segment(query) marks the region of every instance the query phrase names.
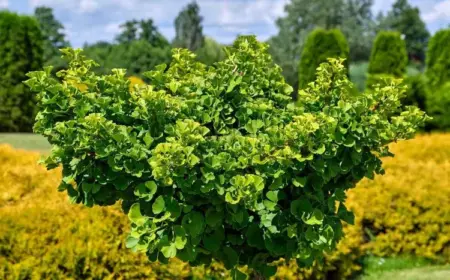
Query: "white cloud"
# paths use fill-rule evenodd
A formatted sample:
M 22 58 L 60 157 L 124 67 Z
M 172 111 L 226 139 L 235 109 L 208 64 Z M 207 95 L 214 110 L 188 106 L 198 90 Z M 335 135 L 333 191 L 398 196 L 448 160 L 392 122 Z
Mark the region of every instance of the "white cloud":
M 8 8 L 8 0 L 0 0 L 0 9 L 7 8 Z
M 29 0 L 29 5 L 33 8 L 34 8 L 38 6 L 48 6 L 52 7 L 67 6 L 71 2 L 73 1 L 69 1 L 51 0 Z
M 80 46 L 86 41 L 90 43 L 100 40 L 112 40 L 120 32 L 119 25 L 130 19 L 153 19 L 160 32 L 170 40 L 175 36 L 174 21 L 180 10 L 194 0 L 28 0 L 29 7 L 33 8 L 40 5 L 45 5 L 54 8 L 55 15 L 66 27 L 69 38 L 75 46 Z M 278 32 L 275 22 L 277 18 L 284 15 L 284 6 L 292 0 L 196 0 L 200 7 L 200 12 L 203 18 L 203 29 L 205 34 L 222 43 L 231 43 L 238 34 L 255 34 L 261 40 L 265 40 Z M 422 16 L 432 31 L 439 26 L 447 25 L 450 17 L 450 0 L 409 0 L 411 5 L 420 7 Z M 390 10 L 395 0 L 374 0 L 373 12 L 384 11 Z M 0 0 L 0 8 L 3 2 L 7 4 L 7 0 Z
M 448 19 L 450 16 L 450 0 L 444 0 L 441 2 L 437 3 L 433 6 L 431 10 L 423 14 L 423 18 L 425 22 L 430 23 L 443 19 Z
M 99 6 L 98 2 L 95 0 L 81 0 L 79 4 L 80 6 L 80 10 L 83 14 L 84 12 L 89 13 L 95 11 Z
M 107 24 L 105 27 L 105 32 L 113 34 L 116 34 L 120 32 L 120 25 L 123 23 L 121 22 L 114 22 Z

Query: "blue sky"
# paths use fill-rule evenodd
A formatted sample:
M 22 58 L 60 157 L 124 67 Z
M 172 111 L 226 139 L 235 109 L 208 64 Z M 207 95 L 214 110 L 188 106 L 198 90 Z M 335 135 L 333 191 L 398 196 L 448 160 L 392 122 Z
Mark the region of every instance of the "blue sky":
M 91 43 L 101 40 L 111 41 L 119 31 L 119 25 L 127 20 L 134 19 L 152 18 L 156 23 L 159 29 L 167 38 L 172 39 L 175 31 L 173 25 L 174 20 L 179 11 L 192 0 L 0 0 L 0 8 L 6 8 L 20 13 L 31 14 L 36 6 L 45 5 L 54 8 L 55 16 L 65 25 L 67 37 L 74 47 L 81 47 L 85 41 Z M 274 23 L 275 19 L 283 15 L 283 7 L 290 0 L 198 0 L 203 18 L 204 33 L 222 43 L 231 43 L 237 34 L 256 34 L 260 40 L 264 40 L 277 33 L 277 29 Z M 410 0 L 411 4 L 420 8 L 422 17 L 432 33 L 439 29 L 448 27 L 450 23 L 450 0 Z M 374 0 L 374 12 L 387 11 L 395 0 Z

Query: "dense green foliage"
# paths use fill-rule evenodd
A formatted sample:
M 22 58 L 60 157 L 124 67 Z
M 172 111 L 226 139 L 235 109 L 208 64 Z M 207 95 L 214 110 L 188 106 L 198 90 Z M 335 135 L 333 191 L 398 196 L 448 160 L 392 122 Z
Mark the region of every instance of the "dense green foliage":
M 429 43 L 427 54 L 426 65 L 426 74 L 429 80 L 431 85 L 436 88 L 444 84 L 450 80 L 450 47 L 449 49 L 450 41 L 450 29 L 445 29 L 437 32 L 431 39 Z
M 309 266 L 326 252 L 332 251 L 342 236 L 342 221 L 353 223 L 353 215 L 345 206 L 345 192 L 365 176 L 370 178 L 383 171 L 379 156 L 389 155 L 388 143 L 413 136 L 418 126 L 427 118 L 415 106 L 400 111 L 402 90 L 397 84 L 356 97 L 349 93 L 349 81 L 342 60 L 332 60 L 318 69 L 317 82 L 299 93 L 299 106 L 290 105 L 291 87 L 285 83 L 279 67 L 275 66 L 267 52 L 268 46 L 257 42 L 254 36 L 240 37 L 228 51 L 229 57 L 210 68 L 195 61 L 195 56 L 187 50 L 174 49 L 171 66 L 161 65 L 145 74 L 151 83 L 130 89 L 123 70 L 114 69 L 112 74 L 99 76 L 89 70 L 95 63 L 85 59 L 80 52 L 67 49 L 63 52 L 70 60 L 68 70 L 59 73 L 63 83 L 49 76 L 51 69 L 30 73 L 27 85 L 39 93 L 39 111 L 35 131 L 45 136 L 53 146 L 52 153 L 45 161 L 48 168 L 63 167 L 63 179 L 59 189 L 68 193 L 72 201 L 88 205 L 110 205 L 120 200 L 132 223 L 131 233 L 127 239 L 127 246 L 135 251 L 146 252 L 150 260 L 165 262 L 170 258 L 177 257 L 194 265 L 211 263 L 212 258 L 221 261 L 237 280 L 244 277 L 237 267 L 247 265 L 267 277 L 277 270 L 267 264 L 280 258 L 296 259 L 301 266 Z M 87 84 L 87 90 L 81 93 L 76 84 Z
M 299 88 L 301 89 L 305 88 L 307 84 L 315 80 L 316 76 L 316 70 L 322 62 L 327 62 L 327 58 L 343 58 L 346 71 L 348 72 L 348 64 L 349 48 L 346 39 L 340 30 L 336 29 L 331 30 L 315 29 L 308 37 L 303 50 L 299 66 Z
M 201 24 L 202 18 L 199 13 L 200 9 L 197 3 L 194 1 L 187 5 L 179 14 L 175 20 L 175 32 L 176 32 L 173 44 L 175 47 L 184 48 L 188 49 L 192 51 L 196 51 L 202 47 L 204 43 L 203 29 Z
M 42 36 L 38 24 L 34 18 L 26 16 L 20 16 L 16 14 L 5 11 L 0 11 L 0 131 L 31 131 L 36 109 L 34 94 L 26 87 L 22 83 L 26 78 L 26 73 L 42 68 L 43 62 Z
M 429 129 L 435 129 L 450 130 L 450 82 L 448 82 L 442 86 L 438 89 L 428 95 L 426 101 L 426 110 L 429 115 L 433 118 L 429 123 Z

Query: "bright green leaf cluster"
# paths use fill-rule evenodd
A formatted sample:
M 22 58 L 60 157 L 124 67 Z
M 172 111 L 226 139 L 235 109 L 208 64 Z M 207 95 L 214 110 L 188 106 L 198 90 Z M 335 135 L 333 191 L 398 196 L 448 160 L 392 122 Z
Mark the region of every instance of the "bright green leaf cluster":
M 135 251 L 145 252 L 151 260 L 164 262 L 173 257 L 198 265 L 210 263 L 212 259 L 221 260 L 237 279 L 245 278 L 237 267 L 247 265 L 267 277 L 277 270 L 267 265 L 281 257 L 297 259 L 301 265 L 307 266 L 333 249 L 342 236 L 342 221 L 353 223 L 353 215 L 345 206 L 345 192 L 364 177 L 372 178 L 375 173 L 383 173 L 379 156 L 390 155 L 386 145 L 397 140 L 411 138 L 427 117 L 414 106 L 402 111 L 399 100 L 404 90 L 398 84 L 376 89 L 364 95 L 352 95 L 346 70 L 341 59 L 333 59 L 319 67 L 316 82 L 300 92 L 298 106 L 291 104 L 291 87 L 285 83 L 279 67 L 273 64 L 266 45 L 258 42 L 253 36 L 243 36 L 227 49 L 228 58 L 209 67 L 195 61 L 191 51 L 174 49 L 171 66 L 161 65 L 146 74 L 151 83 L 130 89 L 124 70 L 116 69 L 109 75 L 96 76 L 91 70 L 94 63 L 84 58 L 80 51 L 65 49 L 64 54 L 70 61 L 68 70 L 59 72 L 62 82 L 50 77 L 50 67 L 43 71 L 30 73 L 27 83 L 38 95 L 40 109 L 34 131 L 46 136 L 54 149 L 45 162 L 48 168 L 63 165 L 63 180 L 59 190 L 66 190 L 73 201 L 87 205 L 110 205 L 119 200 L 132 223 L 131 232 L 125 245 Z M 85 84 L 88 90 L 80 91 L 77 84 Z

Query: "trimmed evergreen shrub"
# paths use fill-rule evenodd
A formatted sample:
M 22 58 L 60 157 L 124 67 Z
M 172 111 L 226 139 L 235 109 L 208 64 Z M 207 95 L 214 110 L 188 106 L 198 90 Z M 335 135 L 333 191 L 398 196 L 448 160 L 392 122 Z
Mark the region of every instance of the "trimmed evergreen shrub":
M 431 129 L 450 130 L 450 82 L 448 82 L 432 93 L 428 94 L 426 101 L 426 111 L 433 119 L 427 123 L 427 129 Z
M 27 16 L 22 16 L 6 11 L 0 11 L 0 132 L 23 131 L 31 131 L 36 109 L 35 105 L 36 101 L 33 94 L 22 82 L 26 80 L 26 73 L 41 68 L 43 64 L 42 36 L 37 22 L 34 18 Z
M 344 64 L 348 76 L 349 54 L 349 47 L 346 39 L 342 32 L 337 29 L 327 30 L 319 28 L 313 31 L 308 36 L 300 59 L 299 68 L 299 88 L 304 89 L 308 83 L 313 82 L 316 78 L 316 70 L 322 62 L 327 62 L 327 58 L 341 58 L 345 59 Z
M 392 77 L 393 78 L 401 78 L 405 75 L 408 59 L 406 45 L 399 32 L 387 31 L 380 31 L 375 40 L 370 59 L 368 70 L 368 78 L 366 82 L 366 87 L 371 88 L 386 78 Z
M 449 81 L 450 81 L 450 29 L 445 29 L 437 32 L 431 39 L 429 43 L 428 48 L 426 63 L 427 68 L 426 73 L 430 83 L 433 87 L 437 88 Z

